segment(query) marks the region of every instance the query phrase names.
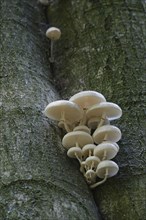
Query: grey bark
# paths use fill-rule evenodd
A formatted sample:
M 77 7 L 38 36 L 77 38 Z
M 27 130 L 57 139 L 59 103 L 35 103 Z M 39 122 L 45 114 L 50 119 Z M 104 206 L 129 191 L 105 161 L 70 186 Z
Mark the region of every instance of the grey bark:
M 77 92 L 84 90 L 95 90 L 104 94 L 108 101 L 114 102 L 120 105 L 123 110 L 123 115 L 121 119 L 112 123 L 118 126 L 122 131 L 123 137 L 119 143 L 120 147 L 120 152 L 114 160 L 119 164 L 120 170 L 117 176 L 110 179 L 104 184 L 98 187 L 93 193 L 101 213 L 103 219 L 110 220 L 134 220 L 141 220 L 146 219 L 146 139 L 145 131 L 146 129 L 145 115 L 146 97 L 146 40 L 146 2 L 143 0 L 119 0 L 107 1 L 109 0 L 95 1 L 90 0 L 76 1 L 53 1 L 50 5 L 48 11 L 48 17 L 51 24 L 59 27 L 62 31 L 62 38 L 56 45 L 56 62 L 54 66 L 55 72 L 56 85 L 63 98 L 67 98 Z
M 21 1 L 17 0 L 10 1 L 6 0 L 1 0 L 1 11 L 0 15 L 1 33 L 0 31 L 1 47 L 0 71 L 1 79 L 1 108 L 0 113 L 1 123 L 0 172 L 0 220 L 32 219 L 39 220 L 48 220 L 58 219 L 62 220 L 75 219 L 100 219 L 97 207 L 96 206 L 92 194 L 79 171 L 78 163 L 71 161 L 67 158 L 66 153 L 61 144 L 62 134 L 55 123 L 45 117 L 42 112 L 48 103 L 60 98 L 52 84 L 53 80 L 50 72 L 48 51 L 49 43 L 46 39 L 45 34 L 45 17 L 43 8 L 40 7 L 35 0 L 30 1 L 26 0 Z

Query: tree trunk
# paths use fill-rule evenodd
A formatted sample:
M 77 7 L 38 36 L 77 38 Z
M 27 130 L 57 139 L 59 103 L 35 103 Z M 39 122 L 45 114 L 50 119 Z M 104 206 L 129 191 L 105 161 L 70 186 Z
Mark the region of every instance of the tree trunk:
M 119 143 L 120 147 L 120 151 L 115 160 L 121 168 L 117 176 L 110 179 L 105 183 L 97 188 L 93 193 L 103 218 L 107 220 L 141 220 L 146 219 L 146 147 L 145 130 L 146 126 L 145 119 L 145 83 L 146 65 L 145 60 L 146 40 L 146 6 L 144 0 L 131 0 L 129 1 L 119 0 L 107 1 L 109 0 L 97 1 L 86 0 L 78 1 L 71 0 L 69 1 L 52 1 L 48 10 L 48 17 L 51 25 L 59 27 L 62 31 L 62 39 L 55 44 L 55 52 L 56 62 L 54 65 L 54 73 L 56 86 L 63 98 L 68 98 L 77 92 L 84 90 L 95 90 L 104 94 L 108 101 L 114 102 L 120 105 L 123 110 L 123 115 L 121 120 L 112 123 L 119 127 L 122 131 L 123 137 Z
M 62 133 L 54 122 L 46 118 L 42 112 L 48 103 L 60 98 L 52 84 L 53 80 L 50 72 L 48 51 L 49 43 L 45 36 L 45 16 L 43 8 L 37 5 L 36 0 L 15 0 L 11 1 L 5 0 L 1 0 L 1 52 L 0 67 L 2 96 L 1 107 L 1 137 L 0 160 L 0 220 L 32 219 L 49 220 L 57 219 L 61 220 L 76 219 L 100 219 L 96 205 L 94 201 L 93 196 L 79 170 L 79 165 L 67 158 L 66 153 L 61 144 Z

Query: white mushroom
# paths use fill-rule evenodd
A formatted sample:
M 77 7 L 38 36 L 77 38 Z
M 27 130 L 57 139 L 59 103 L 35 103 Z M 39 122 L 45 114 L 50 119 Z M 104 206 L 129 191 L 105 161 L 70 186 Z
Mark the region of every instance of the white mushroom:
M 82 111 L 75 103 L 65 100 L 61 100 L 53 102 L 52 102 L 49 104 L 47 106 L 44 111 L 44 114 L 49 118 L 59 121 L 59 127 L 64 127 L 68 133 L 69 132 L 71 131 L 71 128 L 70 128 L 72 124 L 79 121 L 82 117 Z
M 90 130 L 87 126 L 83 125 L 78 125 L 80 126 L 76 126 L 74 129 L 74 131 L 83 131 L 88 133 L 89 134 L 90 134 Z
M 89 170 L 87 170 L 87 171 L 84 175 L 88 184 L 92 184 L 95 183 L 97 175 L 96 172 L 91 169 Z
M 121 138 L 121 133 L 120 129 L 115 126 L 109 125 L 104 125 L 104 126 L 97 128 L 93 134 L 93 139 L 96 144 L 99 144 L 104 141 L 118 142 Z
M 111 177 L 115 175 L 116 175 L 119 170 L 119 169 L 118 165 L 114 162 L 109 160 L 103 160 L 105 161 L 101 161 L 98 165 L 96 172 L 98 177 L 103 179 L 103 180 L 94 184 L 90 186 L 90 188 L 94 188 L 103 183 L 107 180 L 107 178 Z
M 67 152 L 68 157 L 73 158 L 77 158 L 80 163 L 81 163 L 82 159 L 82 152 L 81 148 L 77 147 L 74 147 L 70 148 Z
M 80 92 L 76 94 L 69 99 L 69 101 L 71 101 L 75 103 L 79 106 L 84 110 L 84 116 L 80 123 L 80 125 L 85 125 L 86 121 L 86 112 L 88 108 L 95 104 L 97 104 L 101 102 L 105 102 L 106 100 L 104 96 L 100 93 L 93 91 L 82 91 L 84 92 Z
M 96 120 L 100 118 L 100 122 L 98 126 L 98 127 L 102 126 L 105 120 L 106 119 L 111 120 L 109 121 L 114 120 L 120 118 L 122 114 L 122 111 L 120 107 L 116 104 L 109 102 L 102 102 L 100 103 L 92 106 L 87 110 L 86 115 L 87 119 L 94 120 L 92 119 L 96 119 Z
M 86 144 L 82 149 L 82 154 L 84 158 L 91 157 L 89 156 L 93 156 L 93 152 L 96 146 L 97 145 L 91 144 Z
M 87 144 L 91 144 L 93 143 L 93 139 L 92 139 L 91 135 L 88 134 L 88 133 L 81 131 L 72 131 L 74 132 L 70 132 L 63 137 L 62 144 L 66 149 L 68 149 L 72 147 L 78 147 L 82 148 L 83 146 Z
M 90 129 L 96 129 L 100 123 L 101 121 L 101 117 L 92 117 L 94 118 L 90 118 L 87 120 L 87 124 Z M 110 122 L 106 117 L 102 122 L 103 124 L 101 125 L 109 125 L 110 123 Z
M 94 156 L 90 156 L 86 158 L 88 159 L 85 160 L 85 169 L 88 170 L 92 169 L 92 170 L 96 171 L 97 165 L 99 164 L 100 160 L 98 157 Z
M 118 152 L 119 149 L 118 148 L 115 144 L 115 143 L 110 142 L 106 141 L 104 141 L 104 142 L 96 146 L 96 148 L 94 150 L 94 156 L 96 156 L 100 158 L 100 160 L 105 160 L 109 159 L 107 160 L 114 158 Z
M 60 39 L 61 35 L 61 33 L 60 29 L 59 29 L 55 27 L 53 27 L 49 28 L 46 32 L 46 37 L 48 37 L 51 41 L 51 53 L 50 62 L 54 62 L 53 52 L 53 48 L 54 42 L 55 41 L 59 39 Z

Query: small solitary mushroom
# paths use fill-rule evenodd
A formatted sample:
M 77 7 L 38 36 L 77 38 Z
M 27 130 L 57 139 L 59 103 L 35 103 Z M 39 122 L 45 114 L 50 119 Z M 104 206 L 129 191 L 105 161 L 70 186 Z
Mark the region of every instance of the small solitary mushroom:
M 104 141 L 104 142 L 96 146 L 94 150 L 94 156 L 96 156 L 100 158 L 100 160 L 108 160 L 114 158 L 118 152 L 119 149 L 118 148 L 114 143 L 106 141 Z
M 72 158 L 76 158 L 80 163 L 81 165 L 82 159 L 82 152 L 81 148 L 77 147 L 74 147 L 70 148 L 67 152 L 68 157 Z
M 122 114 L 122 110 L 121 109 L 117 104 L 109 102 L 102 102 L 100 103 L 92 106 L 87 110 L 86 115 L 87 119 L 92 119 L 92 123 L 93 123 L 93 119 L 100 118 L 100 122 L 98 126 L 98 127 L 102 126 L 105 120 L 106 119 L 111 120 L 109 121 L 114 120 L 120 118 Z
M 60 29 L 59 29 L 55 27 L 53 27 L 49 28 L 46 32 L 46 37 L 48 37 L 51 41 L 51 53 L 50 62 L 52 62 L 53 64 L 54 60 L 53 53 L 53 49 L 54 41 L 59 40 L 61 36 L 61 32 Z
M 52 102 L 49 104 L 47 106 L 44 111 L 44 114 L 49 118 L 59 121 L 59 122 L 58 126 L 61 127 L 65 128 L 67 132 L 70 132 L 71 130 L 71 125 L 74 123 L 79 121 L 82 117 L 82 111 L 75 103 L 65 100 L 61 100 L 53 102 Z
M 72 147 L 78 147 L 82 148 L 83 146 L 87 144 L 91 144 L 93 143 L 93 139 L 92 139 L 91 135 L 88 134 L 88 133 L 81 131 L 73 131 L 68 133 L 63 137 L 62 144 L 66 149 L 70 149 Z
M 104 96 L 100 93 L 93 91 L 82 91 L 84 92 L 80 92 L 76 94 L 69 99 L 69 101 L 71 101 L 75 103 L 79 106 L 84 110 L 84 116 L 81 122 L 80 121 L 80 125 L 85 125 L 86 121 L 86 112 L 88 108 L 95 104 L 97 104 L 101 102 L 105 102 L 106 100 Z
M 96 172 L 98 177 L 103 179 L 103 180 L 94 184 L 90 186 L 90 188 L 94 188 L 98 186 L 99 185 L 100 185 L 106 181 L 107 179 L 108 178 L 113 176 L 116 175 L 119 170 L 119 169 L 118 165 L 114 162 L 109 160 L 103 160 L 105 161 L 101 161 L 98 165 Z
M 104 141 L 118 142 L 121 138 L 121 133 L 120 129 L 115 126 L 109 125 L 104 125 L 104 126 L 97 128 L 93 134 L 93 139 L 96 144 L 99 144 Z

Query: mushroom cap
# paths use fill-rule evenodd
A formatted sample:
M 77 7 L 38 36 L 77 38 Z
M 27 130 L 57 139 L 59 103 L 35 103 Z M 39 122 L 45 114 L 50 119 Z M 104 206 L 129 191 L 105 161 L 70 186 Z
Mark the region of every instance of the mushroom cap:
M 89 128 L 94 129 L 96 129 L 99 123 L 100 123 L 101 117 L 92 117 L 94 118 L 90 118 L 87 123 Z M 107 125 L 110 124 L 109 120 L 106 118 L 103 123 L 103 125 Z
M 81 149 L 84 145 L 92 143 L 91 144 L 93 143 L 93 139 L 92 139 L 91 135 L 88 134 L 88 133 L 81 131 L 73 131 L 68 133 L 63 137 L 62 144 L 63 146 L 68 149 L 72 147 L 75 147 L 76 143 L 78 144 Z
M 93 144 L 86 144 L 82 149 L 82 154 L 85 158 L 88 157 L 89 153 L 89 151 L 91 151 L 92 155 L 95 148 L 97 146 Z
M 100 159 L 96 156 L 89 156 L 91 157 L 87 157 L 87 159 L 85 161 L 85 165 L 90 166 L 92 165 L 93 162 L 93 166 L 95 169 L 100 162 Z
M 119 150 L 119 145 L 117 143 L 109 141 L 104 141 L 104 143 L 110 143 L 114 145 L 117 149 L 118 152 Z
M 86 115 L 87 119 L 95 117 L 101 117 L 104 113 L 106 117 L 107 118 L 110 120 L 114 120 L 120 118 L 122 114 L 122 111 L 120 107 L 116 104 L 109 102 L 102 102 L 100 103 L 92 106 L 87 110 Z
M 119 168 L 117 164 L 113 161 L 109 160 L 106 160 L 102 161 L 98 164 L 96 172 L 98 177 L 100 178 L 104 178 L 106 173 L 106 169 L 108 169 L 108 176 L 107 176 L 108 178 L 113 176 L 116 175 L 119 170 Z
M 113 144 L 115 143 L 107 142 L 107 141 L 100 144 L 97 146 L 96 147 L 94 150 L 94 155 L 100 158 L 101 159 L 103 158 L 104 154 L 105 151 L 106 153 L 106 159 L 109 159 L 107 160 L 114 158 L 118 152 L 118 148 Z
M 95 182 L 97 176 L 96 172 L 91 169 L 89 169 L 85 174 L 85 178 L 86 178 L 88 182 Z
M 90 134 L 90 130 L 87 126 L 83 125 L 78 125 L 80 126 L 76 126 L 74 129 L 74 131 L 83 131 L 88 133 L 89 134 Z
M 62 119 L 62 115 L 64 114 L 64 119 L 70 122 L 71 123 L 78 122 L 82 117 L 82 111 L 75 103 L 65 100 L 57 100 L 59 101 L 50 102 L 52 103 L 48 104 L 44 111 L 44 114 L 49 118 L 59 121 Z
M 107 101 L 106 100 L 104 96 L 100 93 L 93 91 L 82 91 L 84 92 L 80 92 L 76 94 L 69 99 L 69 101 L 71 101 L 75 103 L 81 107 L 83 109 L 87 109 L 91 106 L 98 103 L 103 102 Z
M 95 143 L 99 144 L 105 140 L 108 141 L 114 142 L 118 142 L 121 138 L 121 133 L 120 129 L 115 126 L 109 125 L 103 125 L 105 126 L 100 126 L 102 127 L 97 128 L 93 134 L 93 139 Z
M 68 157 L 75 158 L 76 158 L 76 154 L 80 159 L 82 156 L 82 150 L 78 147 L 73 147 L 71 148 L 67 151 L 67 153 Z
M 60 29 L 59 29 L 55 27 L 53 27 L 49 28 L 46 32 L 46 37 L 47 37 L 52 40 L 57 40 L 61 37 L 61 33 Z

